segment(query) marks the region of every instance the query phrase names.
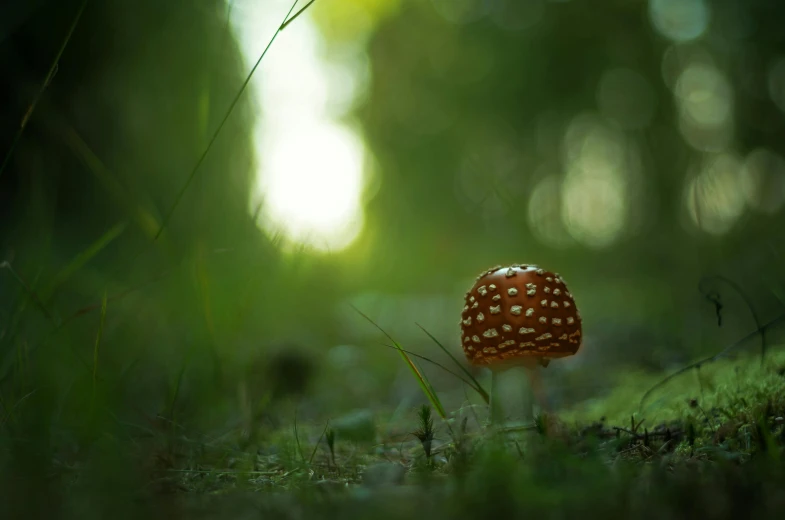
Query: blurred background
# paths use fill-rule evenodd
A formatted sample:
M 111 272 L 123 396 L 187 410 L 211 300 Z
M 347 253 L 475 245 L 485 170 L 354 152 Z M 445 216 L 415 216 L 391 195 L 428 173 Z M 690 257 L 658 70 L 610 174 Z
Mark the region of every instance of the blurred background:
M 463 295 L 479 272 L 499 263 L 535 263 L 564 276 L 583 314 L 585 344 L 575 357 L 556 361 L 544 372 L 554 406 L 579 409 L 587 399 L 601 397 L 625 370 L 666 371 L 721 350 L 783 314 L 785 303 L 785 32 L 785 3 L 768 0 L 318 0 L 276 37 L 236 104 L 235 97 L 291 6 L 290 1 L 93 0 L 11 2 L 0 17 L 2 79 L 0 205 L 0 365 L 4 428 L 31 435 L 47 423 L 48 449 L 75 454 L 86 438 L 160 418 L 201 431 L 257 432 L 290 423 L 293 404 L 308 419 L 407 414 L 426 399 L 385 336 L 351 307 L 362 311 L 407 349 L 446 364 L 452 363 L 416 324 L 422 325 L 462 361 L 458 325 Z M 420 365 L 449 408 L 480 400 L 449 374 L 424 361 Z M 783 327 L 766 329 L 769 344 L 781 341 Z M 73 27 L 55 71 L 49 70 Z M 742 347 L 760 349 L 756 336 Z M 474 371 L 485 384 L 489 373 Z

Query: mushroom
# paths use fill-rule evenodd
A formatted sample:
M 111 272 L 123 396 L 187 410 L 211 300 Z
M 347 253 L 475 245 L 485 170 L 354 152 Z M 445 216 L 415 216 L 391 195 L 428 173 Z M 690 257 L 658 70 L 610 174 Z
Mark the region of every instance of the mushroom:
M 491 407 L 491 423 L 497 423 L 504 418 L 499 396 L 499 381 L 501 374 L 514 367 L 523 367 L 526 374 L 524 421 L 532 421 L 534 398 L 545 408 L 538 367 L 547 367 L 551 359 L 569 356 L 577 352 L 582 342 L 582 320 L 574 299 L 560 275 L 532 265 L 513 264 L 507 267 L 497 266 L 480 274 L 472 287 L 466 294 L 461 320 L 461 344 L 468 360 L 472 365 L 488 367 L 492 372 Z

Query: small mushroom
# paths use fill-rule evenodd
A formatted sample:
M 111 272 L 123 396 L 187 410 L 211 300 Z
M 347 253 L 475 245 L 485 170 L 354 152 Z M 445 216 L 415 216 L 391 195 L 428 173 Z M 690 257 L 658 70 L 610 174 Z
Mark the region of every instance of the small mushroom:
M 462 342 L 466 358 L 474 365 L 488 367 L 492 372 L 491 421 L 495 423 L 502 419 L 502 412 L 497 393 L 499 374 L 513 367 L 523 366 L 528 377 L 526 388 L 528 408 L 525 412 L 525 419 L 533 420 L 533 393 L 544 409 L 538 366 L 547 367 L 552 359 L 575 355 L 582 343 L 582 321 L 572 294 L 559 274 L 543 270 L 535 265 L 514 265 L 484 271 L 466 295 L 467 301 L 479 304 L 476 309 L 463 311 L 461 326 L 461 338 L 480 338 L 479 342 Z M 494 299 L 485 289 L 492 284 L 499 289 L 494 295 L 502 295 L 501 299 Z M 472 315 L 483 314 L 484 320 L 466 320 Z

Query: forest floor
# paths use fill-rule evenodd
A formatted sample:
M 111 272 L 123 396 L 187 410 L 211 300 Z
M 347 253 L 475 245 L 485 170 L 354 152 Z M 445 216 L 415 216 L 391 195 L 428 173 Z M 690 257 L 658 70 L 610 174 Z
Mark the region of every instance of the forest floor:
M 763 363 L 753 354 L 718 360 L 679 376 L 651 394 L 644 406 L 639 402 L 646 389 L 655 385 L 665 375 L 625 372 L 608 395 L 570 410 L 539 417 L 534 429 L 495 429 L 477 421 L 471 406 L 454 411 L 444 421 L 427 406 L 411 413 L 406 424 L 386 425 L 383 437 L 371 418 L 356 417 L 352 425 L 291 425 L 267 437 L 264 443 L 249 443 L 237 437 L 198 442 L 184 433 L 163 437 L 150 468 L 151 482 L 144 491 L 190 518 L 501 518 L 536 514 L 542 517 L 729 518 L 785 518 L 785 348 L 771 349 Z

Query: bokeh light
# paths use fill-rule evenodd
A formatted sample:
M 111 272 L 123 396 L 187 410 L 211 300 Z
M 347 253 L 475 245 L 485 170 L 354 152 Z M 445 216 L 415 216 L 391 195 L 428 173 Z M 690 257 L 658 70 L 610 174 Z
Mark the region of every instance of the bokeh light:
M 327 113 L 332 119 L 338 120 L 346 115 L 359 103 L 364 99 L 367 94 L 370 75 L 370 63 L 367 55 L 360 46 L 344 45 L 337 49 L 332 49 L 328 60 L 323 61 L 329 94 L 326 107 Z
M 263 202 L 260 221 L 263 227 L 271 233 L 281 232 L 294 242 L 332 251 L 347 247 L 361 231 L 362 220 L 359 208 L 362 190 L 363 152 L 362 144 L 353 132 L 346 128 L 323 121 L 305 119 L 295 128 L 278 128 L 266 137 L 262 150 L 263 172 L 273 172 L 262 176 L 258 185 Z M 310 150 L 304 151 L 306 145 Z
M 729 153 L 724 153 L 716 156 L 708 156 L 699 172 L 688 183 L 685 192 L 685 200 L 692 223 L 702 230 L 715 235 L 727 233 L 742 215 L 744 211 L 746 203 L 744 192 L 742 188 L 742 161 L 736 156 Z
M 654 27 L 662 35 L 674 41 L 686 41 L 695 39 L 701 36 L 707 29 L 710 17 L 709 8 L 705 0 L 649 0 L 649 16 Z
M 330 62 L 324 58 L 324 45 L 310 14 L 306 13 L 280 36 L 275 51 L 267 56 L 251 88 L 259 103 L 259 121 L 255 135 L 260 165 L 256 188 L 250 202 L 251 212 L 260 207 L 257 224 L 270 235 L 282 238 L 285 246 L 305 245 L 319 250 L 336 251 L 346 247 L 359 235 L 363 221 L 361 206 L 365 179 L 363 142 L 354 130 L 337 120 L 350 109 L 367 73 L 361 66 L 358 73 L 349 65 L 353 62 L 363 64 L 361 59 Z M 254 63 L 275 28 L 271 25 L 285 10 L 286 2 L 259 4 L 245 0 L 234 7 L 233 20 L 247 63 Z
M 701 63 L 689 65 L 680 75 L 675 86 L 675 95 L 680 117 L 679 124 L 683 136 L 690 145 L 699 150 L 710 151 L 720 151 L 728 145 L 733 136 L 733 96 L 732 87 L 724 75 L 713 66 Z
M 714 68 L 706 65 L 691 65 L 680 75 L 676 88 L 676 95 L 684 115 L 690 118 L 693 124 L 703 127 L 720 126 L 728 120 L 731 114 L 731 87 L 722 74 Z
M 569 233 L 579 242 L 590 247 L 600 248 L 606 247 L 618 239 L 625 229 L 625 222 L 632 197 L 630 185 L 636 180 L 627 166 L 626 149 L 627 143 L 624 134 L 594 114 L 580 114 L 570 124 L 564 137 L 564 158 L 567 171 L 563 185 L 562 218 Z
M 700 64 L 713 67 L 716 65 L 714 57 L 709 49 L 702 43 L 693 41 L 685 43 L 675 43 L 668 46 L 662 55 L 661 66 L 662 77 L 664 82 L 671 90 L 675 90 L 679 79 L 684 70 L 690 66 Z
M 741 173 L 743 191 L 749 206 L 753 209 L 769 214 L 773 214 L 779 211 L 785 203 L 785 158 L 765 148 L 754 149 L 746 158 Z
M 567 177 L 563 187 L 563 218 L 572 236 L 586 245 L 597 248 L 607 247 L 618 237 L 624 226 L 624 216 L 627 206 L 624 196 L 623 186 L 615 179 L 610 176 L 593 176 L 581 174 L 572 174 Z

